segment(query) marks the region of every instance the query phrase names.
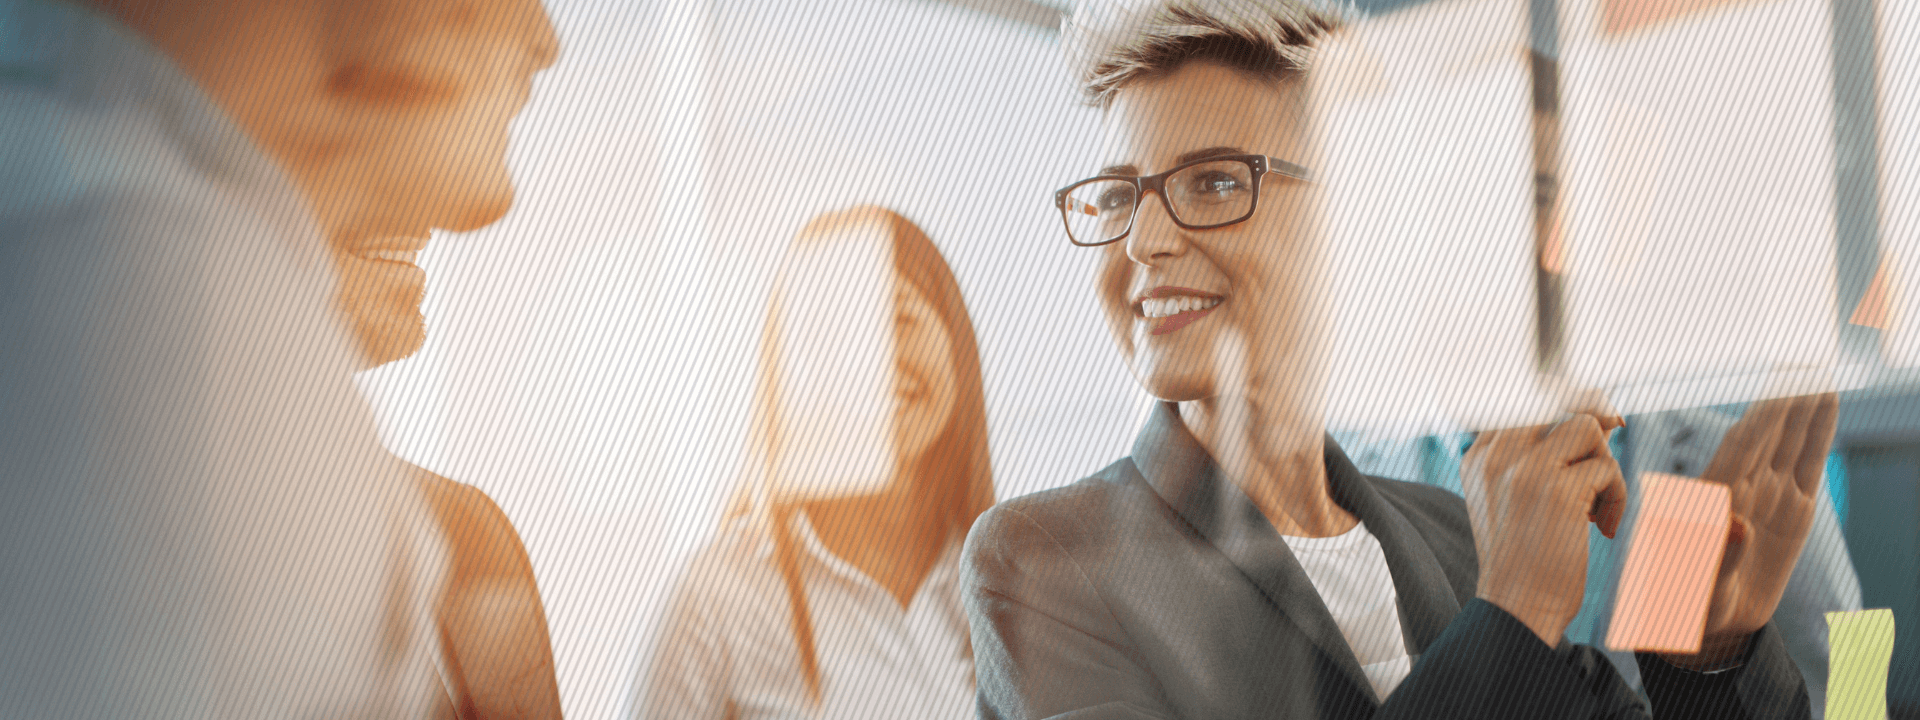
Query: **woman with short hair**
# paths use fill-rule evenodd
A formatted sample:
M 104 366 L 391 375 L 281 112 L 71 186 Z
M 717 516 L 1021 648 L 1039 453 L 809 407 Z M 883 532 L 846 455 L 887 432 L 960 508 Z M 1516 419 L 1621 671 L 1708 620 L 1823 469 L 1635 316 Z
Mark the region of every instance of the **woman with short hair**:
M 1062 32 L 1088 98 L 1105 113 L 1102 171 L 1055 193 L 1068 241 L 1100 255 L 1093 286 L 1123 360 L 1143 389 L 1162 401 L 1126 458 L 1073 485 L 1009 501 L 981 516 L 967 543 L 962 579 L 976 653 L 982 718 L 1634 718 L 1650 712 L 1596 651 L 1564 642 L 1564 629 L 1582 605 L 1590 520 L 1611 536 L 1625 503 L 1624 485 L 1606 442 L 1618 419 L 1583 413 L 1555 426 L 1484 433 L 1464 462 L 1463 499 L 1440 488 L 1363 476 L 1324 432 L 1328 332 L 1327 249 L 1315 233 L 1304 75 L 1317 44 L 1351 20 L 1337 6 L 1312 0 L 1143 0 L 1105 12 L 1082 6 Z M 1736 532 L 1716 585 L 1701 653 L 1638 656 L 1654 711 L 1663 717 L 1800 718 L 1809 714 L 1804 685 L 1768 622 L 1807 533 L 1820 466 L 1834 432 L 1836 400 L 1831 395 L 1761 403 L 1730 436 L 1705 478 L 1731 486 Z

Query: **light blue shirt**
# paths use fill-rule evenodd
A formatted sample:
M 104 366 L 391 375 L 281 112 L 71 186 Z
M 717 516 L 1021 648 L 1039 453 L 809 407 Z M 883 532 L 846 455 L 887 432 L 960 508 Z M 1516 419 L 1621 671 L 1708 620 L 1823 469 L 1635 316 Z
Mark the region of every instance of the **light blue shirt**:
M 181 718 L 418 717 L 438 690 L 429 609 L 445 574 L 445 548 L 400 464 L 380 448 L 370 413 L 352 385 L 353 347 L 333 304 L 337 283 L 323 235 L 295 185 L 170 60 L 125 27 L 77 6 L 45 0 L 0 0 L 0 459 L 0 717 Z

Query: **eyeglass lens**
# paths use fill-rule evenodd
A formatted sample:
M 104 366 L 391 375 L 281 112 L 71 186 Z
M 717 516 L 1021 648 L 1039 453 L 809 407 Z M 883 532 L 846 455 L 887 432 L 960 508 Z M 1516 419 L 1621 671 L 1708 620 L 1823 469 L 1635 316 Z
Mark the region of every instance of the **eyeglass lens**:
M 1166 194 L 1176 221 L 1187 226 L 1206 227 L 1228 224 L 1242 220 L 1251 214 L 1255 197 L 1251 165 L 1242 161 L 1213 161 L 1184 168 L 1165 179 Z M 1139 192 L 1134 182 L 1121 180 L 1094 180 L 1070 189 L 1065 201 L 1065 214 L 1070 235 L 1075 242 L 1082 244 L 1098 244 L 1112 241 L 1127 233 L 1139 201 Z

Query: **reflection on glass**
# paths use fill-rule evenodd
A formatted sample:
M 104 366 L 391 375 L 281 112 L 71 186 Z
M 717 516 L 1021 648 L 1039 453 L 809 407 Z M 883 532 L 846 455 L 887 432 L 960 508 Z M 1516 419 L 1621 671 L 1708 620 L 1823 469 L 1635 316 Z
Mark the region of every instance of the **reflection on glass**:
M 956 281 L 938 250 L 916 226 L 888 210 L 861 208 L 817 218 L 791 246 L 769 309 L 751 464 L 715 539 L 698 553 L 677 583 L 649 657 L 644 658 L 631 709 L 636 718 L 706 718 L 811 715 L 838 717 L 971 717 L 973 710 L 973 661 L 957 587 L 959 547 L 974 518 L 993 503 L 982 384 L 974 333 Z M 861 355 L 876 347 L 892 348 L 883 374 L 850 381 L 786 364 L 860 369 L 870 363 L 834 361 L 834 354 Z M 842 402 L 890 410 L 880 422 L 858 417 L 851 427 Z M 891 449 L 877 483 L 868 475 L 876 443 Z M 794 313 L 825 297 L 842 298 L 842 307 L 819 306 L 822 314 Z M 799 381 L 832 385 L 843 398 L 791 386 Z M 885 321 L 876 325 L 866 299 L 885 299 Z M 807 443 L 785 442 L 781 436 L 814 427 Z M 884 274 L 871 273 L 874 258 L 891 258 Z M 811 406 L 783 399 L 819 397 Z
M 1588 387 L 1676 384 L 1644 398 L 1615 398 L 1628 413 L 1765 398 L 1766 381 L 1733 393 L 1710 391 L 1711 379 L 1831 366 L 1837 359 L 1831 3 L 1820 0 L 1729 2 L 1722 0 L 1560 0 L 1560 176 L 1566 259 L 1564 369 L 1571 382 Z

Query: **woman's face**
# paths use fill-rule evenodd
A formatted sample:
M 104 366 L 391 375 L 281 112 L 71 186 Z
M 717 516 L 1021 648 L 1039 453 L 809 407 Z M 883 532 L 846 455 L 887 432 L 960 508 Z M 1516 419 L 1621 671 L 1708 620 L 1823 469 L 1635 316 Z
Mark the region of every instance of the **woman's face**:
M 1209 400 L 1228 389 L 1217 387 L 1217 362 L 1253 362 L 1282 379 L 1280 391 L 1306 398 L 1323 388 L 1320 298 L 1323 258 L 1309 223 L 1306 185 L 1269 174 L 1261 182 L 1256 214 L 1240 224 L 1205 231 L 1178 228 L 1156 193 L 1143 197 L 1128 238 L 1096 249 L 1102 254 L 1095 289 L 1122 357 L 1143 389 L 1165 401 Z M 1195 61 L 1164 77 L 1140 81 L 1119 90 L 1106 114 L 1102 174 L 1151 175 L 1195 159 L 1216 155 L 1260 154 L 1307 165 L 1300 92 L 1292 85 L 1273 85 L 1216 64 Z M 1227 350 L 1229 340 L 1241 342 L 1247 357 Z
M 901 458 L 910 462 L 923 456 L 949 423 L 957 404 L 957 392 L 952 343 L 947 326 L 921 291 L 902 277 L 895 282 L 895 336 L 896 378 L 894 386 L 897 448 Z

